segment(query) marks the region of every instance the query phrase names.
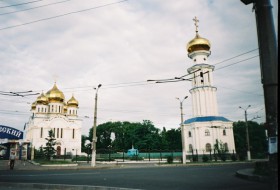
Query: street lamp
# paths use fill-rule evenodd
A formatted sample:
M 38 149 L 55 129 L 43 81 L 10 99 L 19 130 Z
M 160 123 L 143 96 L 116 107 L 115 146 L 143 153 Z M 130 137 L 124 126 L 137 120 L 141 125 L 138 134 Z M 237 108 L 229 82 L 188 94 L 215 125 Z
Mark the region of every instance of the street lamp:
M 94 117 L 93 132 L 92 147 L 92 155 L 91 166 L 94 167 L 95 167 L 96 163 L 96 144 L 97 140 L 96 135 L 96 128 L 97 112 L 97 105 L 98 93 L 98 89 L 103 85 L 99 84 L 97 88 L 93 88 L 96 90 L 95 99 L 95 104 Z
M 182 160 L 183 164 L 186 164 L 186 156 L 185 143 L 184 134 L 183 119 L 183 101 L 189 97 L 187 96 L 185 96 L 183 100 L 180 100 L 179 98 L 175 98 L 178 99 L 180 101 L 181 118 L 181 130 L 182 146 Z
M 251 155 L 250 151 L 249 136 L 248 129 L 247 114 L 247 110 L 250 106 L 251 108 L 251 105 L 248 105 L 246 109 L 245 109 L 240 106 L 239 107 L 239 108 L 244 110 L 245 114 L 245 118 L 246 130 L 246 134 L 247 148 L 247 157 L 248 161 L 251 161 Z

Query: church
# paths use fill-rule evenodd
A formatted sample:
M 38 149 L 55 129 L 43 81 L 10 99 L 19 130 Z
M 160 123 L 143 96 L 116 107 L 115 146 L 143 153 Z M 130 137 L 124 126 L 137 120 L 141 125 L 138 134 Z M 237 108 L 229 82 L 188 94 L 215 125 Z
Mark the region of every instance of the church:
M 36 101 L 32 103 L 31 110 L 32 115 L 31 116 L 26 124 L 25 131 L 25 141 L 30 142 L 32 147 L 38 150 L 42 147 L 45 147 L 47 140 L 44 138 L 48 138 L 50 130 L 54 131 L 53 132 L 56 144 L 54 148 L 56 149 L 56 155 L 81 155 L 81 134 L 82 120 L 78 118 L 78 102 L 73 95 L 67 102 L 65 98 L 64 93 L 60 91 L 55 83 L 52 89 L 50 89 L 45 95 L 43 92 L 37 97 Z
M 224 117 L 219 115 L 218 110 L 218 105 L 216 96 L 217 88 L 213 85 L 214 81 L 213 76 L 214 66 L 208 63 L 208 58 L 211 53 L 210 49 L 211 45 L 209 40 L 200 36 L 198 33 L 198 21 L 196 17 L 194 19 L 196 30 L 195 38 L 187 43 L 187 50 L 188 56 L 192 61 L 192 66 L 187 69 L 189 75 L 192 79 L 192 87 L 189 91 L 192 99 L 192 118 L 185 120 L 183 124 L 184 146 L 187 157 L 190 157 L 194 154 L 201 155 L 214 153 L 214 145 L 218 142 L 223 145 L 223 148 L 229 152 L 227 153 L 233 153 L 235 150 L 235 145 L 233 131 L 233 122 Z

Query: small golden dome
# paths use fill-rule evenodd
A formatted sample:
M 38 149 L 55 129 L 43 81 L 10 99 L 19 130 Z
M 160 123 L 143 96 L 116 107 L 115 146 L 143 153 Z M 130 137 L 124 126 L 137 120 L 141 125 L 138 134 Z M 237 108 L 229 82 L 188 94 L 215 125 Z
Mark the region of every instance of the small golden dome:
M 192 20 L 195 22 L 196 34 L 195 38 L 193 39 L 188 43 L 186 48 L 189 54 L 195 51 L 201 51 L 199 50 L 209 51 L 211 46 L 210 41 L 206 39 L 199 36 L 198 31 L 198 23 L 199 21 L 197 17 L 196 17 Z
M 56 83 L 55 83 L 52 89 L 47 92 L 46 95 L 51 103 L 53 101 L 57 102 L 55 101 L 63 102 L 65 98 L 63 92 L 62 92 L 57 88 Z
M 44 105 L 48 104 L 48 100 L 47 96 L 43 93 L 40 93 L 42 94 L 38 96 L 36 102 L 39 104 L 46 104 Z
M 33 102 L 31 106 L 31 110 L 35 110 L 36 108 L 36 102 L 37 101 Z
M 197 34 L 195 38 L 190 41 L 187 45 L 186 50 L 187 48 L 188 53 L 193 53 L 191 52 L 202 50 L 209 51 L 211 46 L 210 41 L 205 38 L 200 37 L 198 34 Z
M 78 106 L 79 103 L 78 102 L 74 97 L 73 94 L 70 100 L 68 100 L 67 105 L 68 106 Z

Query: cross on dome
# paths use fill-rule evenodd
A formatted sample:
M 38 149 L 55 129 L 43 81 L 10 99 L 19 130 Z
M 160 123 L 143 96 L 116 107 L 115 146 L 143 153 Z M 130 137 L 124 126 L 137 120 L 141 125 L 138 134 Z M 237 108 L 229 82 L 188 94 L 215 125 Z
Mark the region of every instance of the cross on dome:
M 196 35 L 198 35 L 198 23 L 199 21 L 195 15 L 195 19 L 194 17 L 193 20 L 195 23 L 194 24 L 196 28 Z

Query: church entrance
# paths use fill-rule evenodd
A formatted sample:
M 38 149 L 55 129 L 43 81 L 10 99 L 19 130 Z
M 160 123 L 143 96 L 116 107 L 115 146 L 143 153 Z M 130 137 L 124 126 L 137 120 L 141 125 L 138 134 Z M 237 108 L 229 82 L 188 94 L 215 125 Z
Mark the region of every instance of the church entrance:
M 60 156 L 61 154 L 61 147 L 59 146 L 57 146 L 57 156 Z

